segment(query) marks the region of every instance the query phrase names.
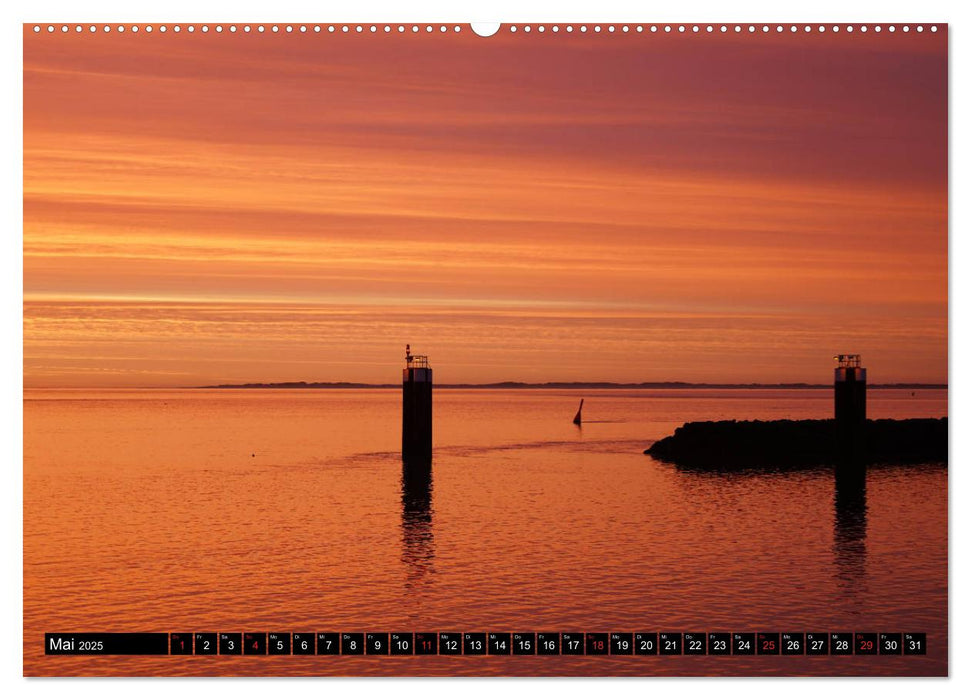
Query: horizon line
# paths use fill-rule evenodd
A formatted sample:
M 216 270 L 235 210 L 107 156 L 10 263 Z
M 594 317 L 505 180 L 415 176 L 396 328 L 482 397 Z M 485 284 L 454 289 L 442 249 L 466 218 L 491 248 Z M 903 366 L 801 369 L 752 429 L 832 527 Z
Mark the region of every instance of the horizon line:
M 584 389 L 676 389 L 680 388 L 737 389 L 760 388 L 821 389 L 832 388 L 832 383 L 806 382 L 701 382 L 667 381 L 623 382 L 595 381 L 561 381 L 531 382 L 506 380 L 486 383 L 452 382 L 437 384 L 436 388 L 475 389 L 519 388 L 528 389 Z M 188 390 L 213 389 L 400 389 L 401 383 L 378 383 L 343 381 L 310 382 L 306 381 L 282 381 L 278 382 L 251 382 L 196 385 L 114 386 L 23 386 L 22 390 L 70 390 L 74 391 L 97 390 Z M 882 382 L 867 384 L 871 388 L 934 389 L 949 389 L 949 382 Z

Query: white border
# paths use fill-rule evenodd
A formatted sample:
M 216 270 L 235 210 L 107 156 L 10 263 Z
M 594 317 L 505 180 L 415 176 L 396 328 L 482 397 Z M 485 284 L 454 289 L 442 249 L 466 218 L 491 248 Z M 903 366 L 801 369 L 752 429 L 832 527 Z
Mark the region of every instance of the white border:
M 3 358 L 8 368 L 2 379 L 4 445 L 6 453 L 2 531 L 4 572 L 0 662 L 7 697 L 55 698 L 122 697 L 135 694 L 148 699 L 230 692 L 242 699 L 275 693 L 297 694 L 342 693 L 368 697 L 380 694 L 404 699 L 440 692 L 476 699 L 499 693 L 529 696 L 550 692 L 567 699 L 604 693 L 627 697 L 658 693 L 679 697 L 728 693 L 756 697 L 815 698 L 836 692 L 857 695 L 874 692 L 890 698 L 909 698 L 929 692 L 948 696 L 969 694 L 971 672 L 963 664 L 971 645 L 961 637 L 969 633 L 968 606 L 957 593 L 968 579 L 967 544 L 971 537 L 965 508 L 950 509 L 950 680 L 686 679 L 554 679 L 498 679 L 483 683 L 468 680 L 306 679 L 266 680 L 26 680 L 22 678 L 22 32 L 22 22 L 212 22 L 216 20 L 280 22 L 472 22 L 685 22 L 950 23 L 951 124 L 968 123 L 968 93 L 954 77 L 968 75 L 968 50 L 961 42 L 968 25 L 962 3 L 937 0 L 883 0 L 879 3 L 854 3 L 843 0 L 815 0 L 798 4 L 747 0 L 660 4 L 612 0 L 528 2 L 513 0 L 446 2 L 442 0 L 357 1 L 341 5 L 291 0 L 219 2 L 168 0 L 154 4 L 99 0 L 58 0 L 3 8 L 2 71 L 7 107 L 3 111 L 3 226 L 2 285 Z M 967 245 L 960 234 L 961 203 L 967 200 L 967 147 L 961 131 L 951 129 L 951 242 L 950 415 L 953 435 L 949 490 L 951 501 L 960 504 L 968 497 L 963 468 L 968 422 L 966 418 L 967 383 L 954 351 L 967 346 L 969 284 L 961 269 L 967 267 Z

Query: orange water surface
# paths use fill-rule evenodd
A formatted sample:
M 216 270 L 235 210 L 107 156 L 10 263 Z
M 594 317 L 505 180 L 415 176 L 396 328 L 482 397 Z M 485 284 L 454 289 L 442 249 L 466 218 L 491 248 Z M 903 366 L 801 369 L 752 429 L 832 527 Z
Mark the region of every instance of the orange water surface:
M 402 480 L 399 390 L 368 390 L 26 390 L 24 404 L 24 674 L 29 675 L 940 675 L 947 674 L 947 466 L 870 467 L 864 492 L 837 498 L 832 471 L 689 472 L 645 456 L 642 450 L 686 420 L 831 417 L 831 390 L 436 390 L 435 451 L 431 479 Z M 927 632 L 928 654 L 923 657 L 52 657 L 43 655 L 44 632 L 336 631 L 823 631 Z M 870 418 L 947 416 L 946 390 L 870 390 Z M 586 398 L 582 429 L 570 424 L 580 397 Z

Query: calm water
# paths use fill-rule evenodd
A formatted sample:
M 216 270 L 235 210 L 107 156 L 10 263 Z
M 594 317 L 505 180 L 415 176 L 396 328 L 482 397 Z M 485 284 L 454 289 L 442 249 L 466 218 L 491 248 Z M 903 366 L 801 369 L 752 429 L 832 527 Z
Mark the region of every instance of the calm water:
M 587 391 L 583 428 L 570 424 L 580 395 L 570 390 L 437 390 L 435 452 L 432 481 L 403 484 L 400 460 L 400 393 L 392 390 L 26 391 L 24 406 L 24 670 L 27 675 L 90 674 L 440 675 L 947 674 L 947 470 L 942 466 L 870 468 L 865 494 L 835 494 L 832 472 L 720 474 L 686 472 L 641 454 L 644 448 L 685 421 L 732 418 L 819 418 L 831 416 L 830 390 L 757 390 Z M 660 631 L 927 631 L 928 657 L 345 658 L 323 657 L 216 658 L 44 657 L 44 631 Z M 947 391 L 870 390 L 870 417 L 937 417 L 947 415 Z

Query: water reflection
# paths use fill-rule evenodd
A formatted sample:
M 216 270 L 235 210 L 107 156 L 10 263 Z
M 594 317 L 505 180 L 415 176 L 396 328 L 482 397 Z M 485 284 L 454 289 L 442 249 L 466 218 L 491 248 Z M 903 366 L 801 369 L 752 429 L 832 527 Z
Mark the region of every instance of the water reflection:
M 835 470 L 834 511 L 834 558 L 838 579 L 848 590 L 857 591 L 865 586 L 866 572 L 867 501 L 866 496 L 866 471 L 865 467 L 837 466 Z
M 408 568 L 408 586 L 414 585 L 420 582 L 433 570 L 434 550 L 432 492 L 432 471 L 430 462 L 411 462 L 403 464 L 401 481 L 402 505 L 402 560 Z
M 769 495 L 785 490 L 791 491 L 802 487 L 795 486 L 791 489 L 784 485 L 776 489 L 769 486 L 770 482 L 792 480 L 796 482 L 807 479 L 820 483 L 829 483 L 829 474 L 833 473 L 833 533 L 832 556 L 836 583 L 844 593 L 850 610 L 867 589 L 867 536 L 868 532 L 867 471 L 864 465 L 841 464 L 831 472 L 826 468 L 799 470 L 785 470 L 765 468 L 727 469 L 675 466 L 679 474 L 685 478 L 679 480 L 679 486 L 687 496 L 685 502 L 697 510 L 696 525 L 713 530 L 718 527 L 717 511 L 712 511 L 704 505 L 714 500 L 727 507 L 738 499 L 750 497 L 753 492 Z M 824 521 L 820 526 L 828 526 Z

